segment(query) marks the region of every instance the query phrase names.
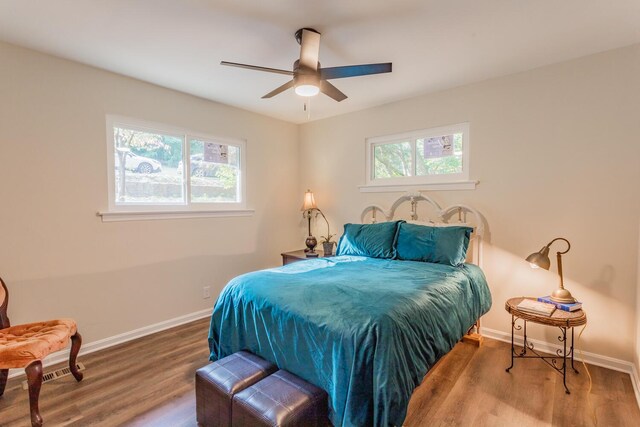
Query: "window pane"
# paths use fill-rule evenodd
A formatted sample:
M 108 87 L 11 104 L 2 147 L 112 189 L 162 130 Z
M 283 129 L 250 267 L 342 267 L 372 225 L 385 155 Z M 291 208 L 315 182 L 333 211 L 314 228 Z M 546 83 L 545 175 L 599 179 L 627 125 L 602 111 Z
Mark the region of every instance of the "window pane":
M 202 140 L 190 139 L 191 191 L 191 203 L 217 203 L 240 202 L 240 177 L 239 173 L 240 161 L 240 147 Z
M 457 133 L 437 137 L 417 139 L 416 152 L 416 175 L 421 176 L 427 175 L 450 174 L 462 173 L 463 169 L 462 157 L 463 151 L 462 141 L 463 137 L 463 133 Z
M 380 179 L 410 176 L 412 169 L 412 149 L 410 141 L 394 143 L 374 145 L 374 162 L 373 179 Z
M 178 165 L 183 155 L 183 139 L 179 137 L 146 131 L 133 130 L 118 126 L 114 126 L 115 199 L 117 204 L 139 203 L 150 204 L 185 204 L 183 175 L 178 172 Z

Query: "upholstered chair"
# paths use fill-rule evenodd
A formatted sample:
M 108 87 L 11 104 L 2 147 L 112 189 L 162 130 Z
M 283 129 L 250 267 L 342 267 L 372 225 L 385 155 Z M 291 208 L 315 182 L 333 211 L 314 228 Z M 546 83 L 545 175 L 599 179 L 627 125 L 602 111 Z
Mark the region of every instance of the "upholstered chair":
M 4 282 L 0 277 L 0 396 L 4 394 L 9 368 L 25 368 L 28 383 L 31 419 L 32 426 L 41 426 L 43 421 L 39 411 L 38 401 L 43 378 L 42 360 L 48 355 L 66 347 L 70 339 L 72 344 L 69 361 L 70 371 L 77 381 L 81 381 L 84 375 L 77 370 L 76 359 L 81 346 L 81 337 L 77 330 L 75 321 L 68 319 L 60 319 L 42 322 L 11 326 L 7 314 L 9 294 Z

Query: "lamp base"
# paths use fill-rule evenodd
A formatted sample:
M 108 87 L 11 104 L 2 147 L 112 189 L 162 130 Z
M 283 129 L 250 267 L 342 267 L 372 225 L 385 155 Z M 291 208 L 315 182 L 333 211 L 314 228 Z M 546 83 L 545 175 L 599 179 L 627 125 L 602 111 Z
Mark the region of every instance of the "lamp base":
M 550 299 L 553 301 L 558 303 L 571 304 L 576 302 L 575 298 L 572 297 L 571 293 L 567 290 L 563 288 L 558 288 L 550 295 Z
M 308 236 L 305 242 L 305 244 L 307 247 L 307 249 L 305 249 L 305 252 L 309 252 L 313 253 L 315 248 L 317 245 L 317 239 L 313 236 Z

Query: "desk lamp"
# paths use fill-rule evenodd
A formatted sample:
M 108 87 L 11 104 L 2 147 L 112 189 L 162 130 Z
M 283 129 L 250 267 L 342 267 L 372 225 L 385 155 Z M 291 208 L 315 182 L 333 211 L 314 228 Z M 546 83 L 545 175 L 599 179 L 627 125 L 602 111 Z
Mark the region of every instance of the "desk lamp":
M 568 253 L 571 247 L 570 243 L 567 239 L 558 237 L 554 239 L 545 246 L 539 251 L 528 256 L 526 259 L 530 264 L 532 268 L 542 268 L 549 271 L 550 266 L 549 251 L 552 244 L 559 240 L 566 242 L 567 246 L 566 250 L 561 252 L 557 251 L 557 266 L 560 279 L 560 283 L 558 288 L 551 293 L 550 299 L 555 302 L 568 304 L 575 303 L 576 301 L 568 290 L 567 291 L 564 287 L 562 264 L 562 255 Z

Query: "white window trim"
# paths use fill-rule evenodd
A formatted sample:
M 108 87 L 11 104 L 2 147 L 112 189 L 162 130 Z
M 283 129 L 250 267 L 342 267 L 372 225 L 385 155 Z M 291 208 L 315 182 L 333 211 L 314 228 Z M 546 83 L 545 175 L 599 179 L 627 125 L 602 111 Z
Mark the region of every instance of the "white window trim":
M 446 183 L 423 184 L 405 185 L 407 184 L 389 185 L 369 185 L 371 186 L 364 185 L 358 186 L 360 193 L 376 193 L 399 192 L 404 193 L 408 191 L 441 191 L 464 190 L 474 190 L 479 182 L 471 180 L 469 181 L 462 181 Z
M 365 185 L 359 187 L 361 192 L 380 192 L 403 191 L 420 188 L 426 190 L 461 190 L 474 189 L 477 182 L 469 179 L 469 163 L 471 147 L 469 133 L 469 122 L 414 131 L 397 134 L 367 138 L 365 142 L 366 146 L 366 174 Z M 463 133 L 463 151 L 462 155 L 463 165 L 462 173 L 454 174 L 419 176 L 414 175 L 405 177 L 374 179 L 373 174 L 374 149 L 376 145 L 386 144 L 396 142 L 413 141 L 413 162 L 412 167 L 415 172 L 416 146 L 415 141 L 419 138 L 425 138 L 444 135 L 454 133 Z
M 222 217 L 233 217 L 252 216 L 255 210 L 247 209 L 239 210 L 219 210 L 169 211 L 133 211 L 111 212 L 98 212 L 97 215 L 101 217 L 103 222 L 133 221 L 163 219 L 180 219 Z
M 246 152 L 246 141 L 242 139 L 215 136 L 193 131 L 186 129 L 164 124 L 115 115 L 106 115 L 108 195 L 108 210 L 97 212 L 104 222 L 125 220 L 161 219 L 212 217 L 231 216 L 245 216 L 253 214 L 253 210 L 246 208 L 246 175 L 247 171 Z M 154 132 L 169 135 L 174 135 L 184 139 L 183 144 L 183 191 L 185 195 L 185 202 L 177 203 L 137 203 L 117 204 L 115 200 L 115 191 L 114 125 L 120 125 L 127 128 Z M 220 203 L 190 203 L 190 166 L 190 139 L 208 140 L 239 147 L 240 151 L 239 166 L 241 174 L 239 174 L 240 202 Z

